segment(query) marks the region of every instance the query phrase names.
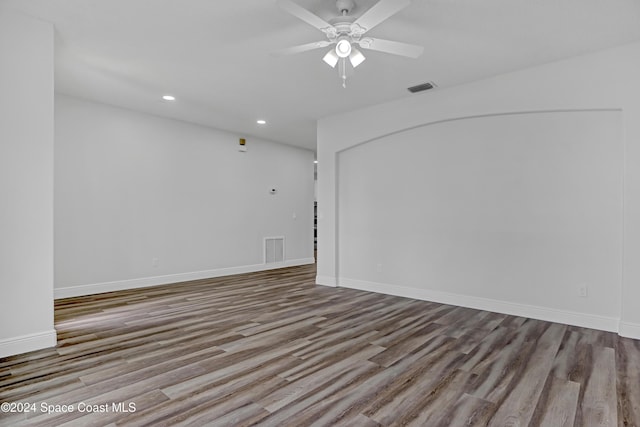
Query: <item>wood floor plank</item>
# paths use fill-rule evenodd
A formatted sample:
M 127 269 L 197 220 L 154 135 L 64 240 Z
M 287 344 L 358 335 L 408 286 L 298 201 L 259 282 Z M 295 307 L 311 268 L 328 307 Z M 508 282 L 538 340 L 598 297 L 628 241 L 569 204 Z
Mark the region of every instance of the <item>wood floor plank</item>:
M 443 408 L 448 408 L 453 406 L 464 393 L 467 385 L 473 378 L 474 374 L 460 370 L 456 370 L 438 380 L 435 385 L 418 398 L 417 403 L 413 408 L 399 417 L 394 418 L 391 425 L 404 425 L 418 427 L 436 425 L 442 417 Z
M 467 394 L 463 394 L 454 405 L 443 409 L 443 416 L 433 425 L 439 427 L 447 427 L 454 426 L 458 427 L 471 426 L 486 426 L 495 410 L 496 406 L 494 403 Z
M 379 427 L 380 424 L 361 414 L 360 414 L 352 419 L 339 423 L 335 424 L 336 427 Z
M 111 423 L 115 423 L 127 417 L 128 413 L 113 411 L 113 407 L 108 407 L 109 411 L 105 412 L 90 413 L 65 423 L 60 427 L 76 427 L 105 426 Z M 135 398 L 135 410 L 140 411 L 163 404 L 169 401 L 168 397 L 158 390 L 153 390 Z
M 620 338 L 616 346 L 616 358 L 618 397 L 618 417 L 619 425 L 626 426 L 635 426 L 640 427 L 640 394 L 640 341 L 626 338 Z
M 396 422 L 403 424 L 410 420 L 420 417 L 420 413 L 424 411 L 425 399 L 444 391 L 453 382 L 449 378 L 454 376 L 455 371 L 464 359 L 464 355 L 452 350 L 456 343 L 452 341 L 445 341 L 439 348 L 420 358 L 411 367 L 395 377 L 393 381 L 389 384 L 385 393 L 380 393 L 363 412 L 368 417 L 384 425 L 390 425 Z M 467 372 L 461 375 L 469 375 Z
M 320 387 L 309 390 L 297 399 L 281 408 L 260 422 L 258 425 L 278 427 L 285 425 L 333 425 L 335 418 L 341 418 L 339 410 L 327 411 L 327 402 L 335 403 L 338 399 L 344 403 L 348 403 L 350 399 L 345 399 L 345 395 L 350 394 L 354 387 L 360 384 L 372 374 L 378 372 L 378 366 L 372 363 L 359 363 L 353 365 L 352 369 L 342 371 L 328 383 Z
M 194 416 L 198 416 L 204 407 L 211 408 L 216 407 L 217 413 L 224 412 L 224 407 L 233 412 L 233 402 L 237 403 L 238 407 L 242 407 L 250 400 L 257 400 L 263 395 L 270 394 L 286 385 L 286 381 L 278 377 L 277 373 L 286 368 L 293 360 L 290 356 L 276 358 L 237 372 L 231 375 L 212 378 L 205 382 L 187 384 L 163 389 L 164 393 L 171 397 L 170 401 L 158 407 L 150 408 L 145 411 L 137 412 L 127 419 L 127 425 L 159 425 L 165 423 L 169 420 L 175 420 L 186 411 L 196 408 L 193 412 Z M 242 401 L 235 398 L 238 396 L 244 396 Z M 264 415 L 269 414 L 265 409 Z
M 331 364 L 322 369 L 293 381 L 288 381 L 288 385 L 283 387 L 279 390 L 263 399 L 258 403 L 271 413 L 273 413 L 293 402 L 298 400 L 313 390 L 327 388 L 329 382 L 333 382 L 335 378 L 343 375 L 349 371 L 353 371 L 357 366 L 363 366 L 366 362 L 359 360 L 347 360 L 339 363 Z M 369 362 L 370 367 L 375 366 Z
M 589 382 L 586 387 L 582 404 L 582 424 L 586 426 L 614 426 L 618 424 L 617 417 L 617 393 L 615 357 L 615 353 L 614 349 L 606 347 L 596 347 L 594 350 L 594 359 Z
M 500 402 L 500 407 L 490 422 L 489 426 L 494 427 L 509 425 L 528 425 L 532 416 L 546 380 L 552 367 L 554 357 L 558 350 L 566 329 L 566 325 L 551 324 L 537 342 L 535 347 L 530 355 L 525 368 L 519 376 L 512 379 L 509 385 L 510 389 L 507 395 Z
M 386 367 L 391 365 L 406 356 L 406 354 L 411 352 L 437 336 L 443 334 L 444 326 L 432 323 L 418 329 L 412 329 L 410 334 L 403 335 L 401 339 L 397 339 L 388 343 L 385 350 L 371 359 L 374 362 Z
M 47 413 L 0 413 L 0 427 L 67 426 L 280 426 L 518 426 L 640 426 L 640 342 L 610 333 L 513 316 L 344 288 L 315 286 L 315 266 L 302 266 L 65 299 L 56 301 L 55 324 L 59 340 L 58 347 L 0 359 L 0 402 L 46 403 L 63 405 L 133 403 L 137 411 Z
M 552 376 L 548 377 L 541 397 L 538 401 L 536 410 L 529 425 L 542 426 L 546 426 L 569 427 L 574 426 L 575 417 L 579 396 L 580 384 L 574 382 L 563 380 Z

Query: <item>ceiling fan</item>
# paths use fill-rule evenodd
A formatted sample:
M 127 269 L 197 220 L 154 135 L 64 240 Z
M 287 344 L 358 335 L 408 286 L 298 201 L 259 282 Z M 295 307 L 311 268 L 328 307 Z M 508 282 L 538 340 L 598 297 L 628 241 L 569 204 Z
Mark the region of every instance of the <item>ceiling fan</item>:
M 353 0 L 335 0 L 340 15 L 327 21 L 299 5 L 291 0 L 276 0 L 279 7 L 323 32 L 328 39 L 300 45 L 272 52 L 277 55 L 288 55 L 331 46 L 333 47 L 323 56 L 323 61 L 333 68 L 338 67 L 339 74 L 342 80 L 342 86 L 346 88 L 347 70 L 347 58 L 354 69 L 367 58 L 356 47 L 413 58 L 420 57 L 424 47 L 405 43 L 365 36 L 367 32 L 410 4 L 410 0 L 380 0 L 362 15 L 358 18 L 350 14 L 356 6 Z

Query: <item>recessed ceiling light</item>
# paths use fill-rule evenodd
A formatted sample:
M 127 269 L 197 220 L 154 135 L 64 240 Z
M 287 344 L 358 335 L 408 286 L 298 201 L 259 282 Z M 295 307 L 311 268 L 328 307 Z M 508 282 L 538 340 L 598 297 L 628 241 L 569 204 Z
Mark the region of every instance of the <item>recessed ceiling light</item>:
M 258 119 L 256 123 L 262 125 L 266 124 L 266 121 L 261 119 L 259 121 Z
M 316 160 L 314 160 L 314 164 L 317 164 L 319 162 Z
M 165 95 L 161 97 L 163 98 L 162 99 L 166 100 L 167 101 L 174 101 L 175 99 L 175 97 L 171 95 Z

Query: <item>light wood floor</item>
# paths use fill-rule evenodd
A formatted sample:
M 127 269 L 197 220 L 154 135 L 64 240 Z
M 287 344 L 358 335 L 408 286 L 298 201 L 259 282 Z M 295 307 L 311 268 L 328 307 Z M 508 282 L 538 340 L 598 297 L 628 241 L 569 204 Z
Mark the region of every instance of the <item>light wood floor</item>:
M 486 425 L 497 426 L 640 426 L 640 341 L 620 338 L 615 334 L 475 310 L 346 289 L 315 286 L 313 265 L 266 272 L 62 300 L 56 303 L 58 347 L 0 360 L 0 402 L 27 402 L 36 405 L 36 413 L 21 414 L 0 413 L 0 426 L 204 425 L 221 426 L 259 425 L 276 426 L 330 425 L 368 426 L 389 425 L 440 426 Z M 74 405 L 74 412 L 42 414 L 42 405 Z M 81 405 L 108 405 L 109 412 L 87 414 L 78 410 Z M 135 404 L 135 412 L 117 412 L 131 403 Z

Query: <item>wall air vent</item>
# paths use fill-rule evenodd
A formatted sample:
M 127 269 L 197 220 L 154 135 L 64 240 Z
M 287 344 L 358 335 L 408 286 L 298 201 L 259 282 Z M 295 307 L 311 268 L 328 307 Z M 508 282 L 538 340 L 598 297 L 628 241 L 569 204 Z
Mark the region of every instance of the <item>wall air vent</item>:
M 265 264 L 274 263 L 280 263 L 284 261 L 284 237 L 268 237 L 264 239 L 264 260 Z
M 437 86 L 432 82 L 428 82 L 419 85 L 413 86 L 408 88 L 408 92 L 415 93 L 431 89 Z

